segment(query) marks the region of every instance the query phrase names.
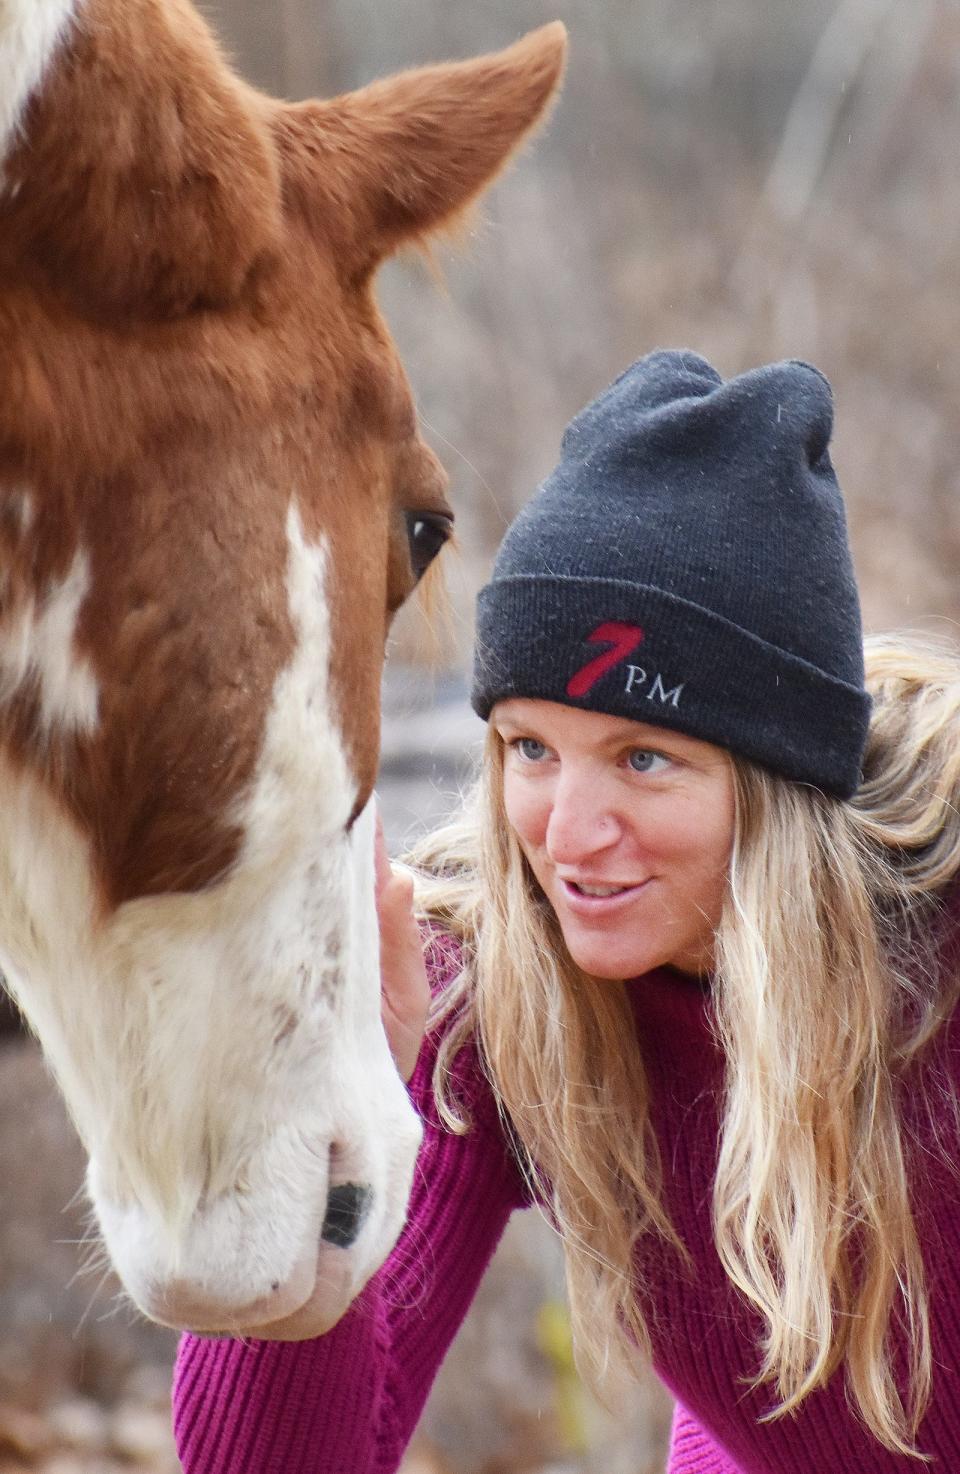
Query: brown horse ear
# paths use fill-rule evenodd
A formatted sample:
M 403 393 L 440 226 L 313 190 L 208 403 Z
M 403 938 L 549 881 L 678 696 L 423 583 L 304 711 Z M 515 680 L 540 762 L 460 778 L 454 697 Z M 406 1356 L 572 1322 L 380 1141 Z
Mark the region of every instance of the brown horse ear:
M 555 22 L 532 32 L 505 50 L 463 62 L 430 66 L 395 75 L 334 99 L 284 110 L 288 142 L 299 136 L 300 148 L 284 149 L 288 163 L 299 175 L 297 193 L 311 215 L 323 210 L 322 229 L 335 234 L 347 276 L 362 276 L 404 243 L 417 240 L 453 222 L 492 181 L 545 112 L 562 79 L 568 35 L 562 23 Z

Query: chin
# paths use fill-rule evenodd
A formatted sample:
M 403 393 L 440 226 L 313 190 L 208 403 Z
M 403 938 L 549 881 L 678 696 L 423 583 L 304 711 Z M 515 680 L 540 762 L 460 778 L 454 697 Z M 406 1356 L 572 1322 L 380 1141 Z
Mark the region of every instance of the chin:
M 611 954 L 610 949 L 572 946 L 568 943 L 568 949 L 575 964 L 584 972 L 599 981 L 621 981 L 640 976 L 659 965 L 649 954 Z

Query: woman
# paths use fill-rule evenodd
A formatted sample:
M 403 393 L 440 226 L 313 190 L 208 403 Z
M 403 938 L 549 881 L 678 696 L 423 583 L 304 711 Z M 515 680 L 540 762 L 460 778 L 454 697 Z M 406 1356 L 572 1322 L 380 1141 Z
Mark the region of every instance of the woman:
M 858 605 L 841 500 L 828 453 L 833 411 L 828 383 L 804 363 L 771 365 L 726 382 L 695 354 L 656 353 L 635 364 L 568 427 L 559 465 L 510 530 L 480 602 L 474 704 L 491 725 L 479 788 L 464 813 L 416 856 L 435 1015 L 418 1058 L 417 963 L 403 925 L 403 886 L 385 882 L 383 932 L 389 1030 L 428 1129 L 404 1237 L 385 1266 L 334 1332 L 302 1345 L 184 1341 L 179 1364 L 178 1425 L 184 1469 L 211 1474 L 395 1470 L 433 1377 L 512 1209 L 539 1199 L 562 1235 L 580 1364 L 595 1378 L 647 1355 L 678 1398 L 671 1474 L 829 1474 L 838 1469 L 960 1468 L 960 1179 L 960 900 L 960 660 L 951 652 L 899 639 L 869 646 L 866 691 Z

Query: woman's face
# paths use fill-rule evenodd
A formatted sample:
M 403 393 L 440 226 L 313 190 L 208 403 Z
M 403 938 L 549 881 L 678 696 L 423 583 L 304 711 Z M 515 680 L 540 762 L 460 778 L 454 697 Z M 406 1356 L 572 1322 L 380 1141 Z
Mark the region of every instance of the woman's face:
M 661 728 L 541 700 L 513 698 L 496 704 L 490 720 L 504 742 L 504 797 L 506 816 L 538 882 L 556 914 L 573 961 L 597 978 L 625 979 L 667 964 L 692 975 L 710 971 L 714 960 L 714 937 L 725 897 L 734 829 L 733 768 L 727 753 L 712 744 Z

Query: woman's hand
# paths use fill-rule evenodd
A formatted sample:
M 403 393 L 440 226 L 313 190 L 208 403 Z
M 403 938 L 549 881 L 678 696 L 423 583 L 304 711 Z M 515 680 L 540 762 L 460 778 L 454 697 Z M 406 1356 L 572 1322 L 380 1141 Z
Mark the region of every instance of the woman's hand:
M 383 1025 L 399 1074 L 407 1082 L 413 1074 L 425 1030 L 430 998 L 419 928 L 413 915 L 413 879 L 407 872 L 392 869 L 378 815 L 376 839 L 376 895 L 380 929 L 380 947 Z

